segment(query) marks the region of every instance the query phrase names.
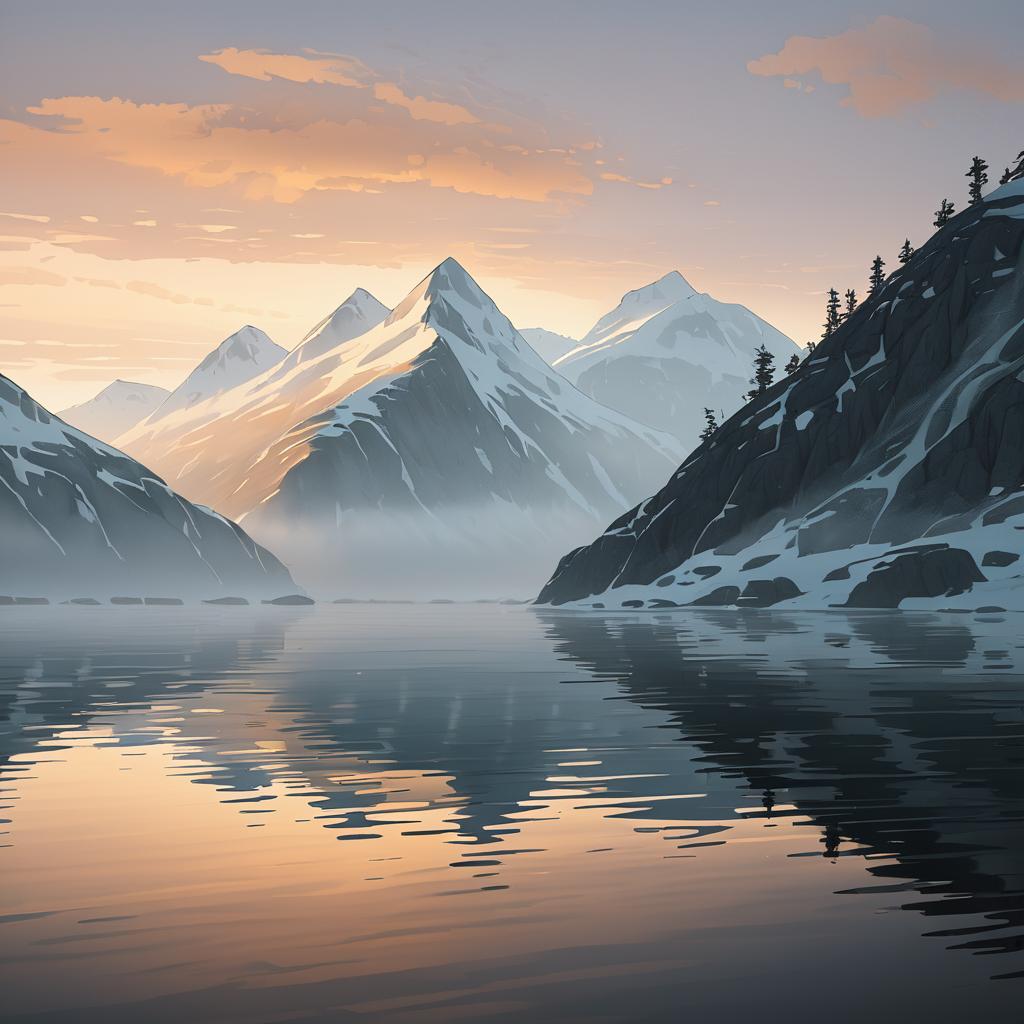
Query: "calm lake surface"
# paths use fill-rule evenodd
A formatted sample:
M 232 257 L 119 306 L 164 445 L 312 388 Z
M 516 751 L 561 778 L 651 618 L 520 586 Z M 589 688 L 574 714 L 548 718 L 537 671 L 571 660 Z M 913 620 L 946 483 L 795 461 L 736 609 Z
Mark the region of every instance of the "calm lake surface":
M 1016 1019 L 1024 997 L 1024 622 L 1022 615 L 697 613 L 596 617 L 487 605 L 330 605 L 311 608 L 3 608 L 0 616 L 0 1016 L 7 1021 L 115 1022 L 390 1021 L 937 1021 Z

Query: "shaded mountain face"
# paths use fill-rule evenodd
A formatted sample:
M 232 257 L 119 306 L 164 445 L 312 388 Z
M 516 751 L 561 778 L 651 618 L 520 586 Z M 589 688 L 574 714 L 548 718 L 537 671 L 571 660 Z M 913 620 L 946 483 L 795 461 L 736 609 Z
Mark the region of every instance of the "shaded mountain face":
M 93 436 L 109 442 L 153 413 L 170 394 L 167 390 L 156 386 L 120 380 L 116 380 L 104 388 L 90 400 L 62 411 L 58 414 L 64 421 Z
M 627 294 L 614 310 L 601 319 L 574 350 L 556 360 L 554 366 L 581 390 L 603 404 L 674 435 L 689 448 L 695 445 L 705 424 L 704 407 L 712 408 L 720 421 L 741 406 L 751 378 L 755 350 L 763 344 L 773 354 L 779 369 L 800 350 L 790 339 L 742 306 L 719 302 L 708 295 L 698 293 L 675 271 L 649 286 Z
M 288 572 L 275 557 L 252 541 L 237 525 L 208 510 L 185 501 L 146 468 L 115 449 L 84 434 L 49 413 L 13 382 L 0 374 L 0 594 L 9 596 L 86 597 L 136 596 L 211 597 L 222 595 L 276 595 L 295 590 Z
M 127 450 L 153 464 L 181 491 L 242 520 L 319 588 L 338 594 L 474 594 L 482 596 L 531 593 L 545 572 L 541 557 L 571 536 L 579 541 L 670 473 L 682 449 L 674 440 L 594 403 L 547 366 L 459 264 L 446 259 L 377 327 L 281 374 L 277 369 L 219 398 L 142 427 L 127 439 Z
M 260 329 L 247 325 L 230 336 L 204 358 L 182 383 L 166 399 L 155 412 L 151 419 L 161 419 L 174 412 L 192 407 L 248 381 L 266 371 L 287 355 L 287 350 L 276 344 Z
M 553 365 L 555 361 L 577 348 L 580 343 L 574 339 L 539 327 L 521 329 L 520 334 L 527 342 L 549 365 Z
M 880 607 L 1024 607 L 1020 544 L 1024 522 L 1024 302 L 1020 268 L 1024 221 L 1024 184 L 1014 182 L 948 222 L 791 375 L 748 404 L 693 453 L 663 489 L 618 520 L 596 541 L 564 557 L 539 600 L 607 605 L 708 604 Z

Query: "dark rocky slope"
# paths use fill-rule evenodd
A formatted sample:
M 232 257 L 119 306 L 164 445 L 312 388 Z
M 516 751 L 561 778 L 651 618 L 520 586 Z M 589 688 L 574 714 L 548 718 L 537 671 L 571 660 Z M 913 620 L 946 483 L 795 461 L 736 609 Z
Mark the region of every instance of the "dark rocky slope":
M 808 606 L 896 607 L 902 603 L 976 606 L 980 601 L 1024 607 L 1019 551 L 1024 523 L 1024 315 L 1020 268 L 1024 236 L 1024 183 L 1008 184 L 951 220 L 796 371 L 739 411 L 693 453 L 662 490 L 613 523 L 598 540 L 565 556 L 538 601 L 598 604 L 771 604 L 783 601 Z
M 202 506 L 189 503 L 137 461 L 71 427 L 47 411 L 9 379 L 0 374 L 0 595 L 38 595 L 62 597 L 133 595 L 207 597 L 228 594 L 278 595 L 296 589 L 288 572 L 274 556 L 251 540 L 240 527 Z

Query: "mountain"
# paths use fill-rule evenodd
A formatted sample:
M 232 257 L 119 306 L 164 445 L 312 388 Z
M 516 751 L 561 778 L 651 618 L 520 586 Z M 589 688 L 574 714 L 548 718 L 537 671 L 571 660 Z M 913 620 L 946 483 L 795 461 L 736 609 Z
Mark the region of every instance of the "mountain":
M 170 394 L 167 390 L 156 386 L 120 380 L 116 380 L 104 388 L 90 400 L 62 411 L 57 415 L 66 422 L 95 437 L 109 441 L 132 427 L 155 411 Z
M 6 595 L 85 597 L 137 596 L 214 597 L 221 595 L 279 595 L 296 589 L 288 572 L 274 556 L 253 542 L 237 525 L 208 510 L 185 501 L 141 464 L 54 417 L 9 379 L 0 374 L 0 592 Z
M 536 586 L 546 569 L 541 560 L 572 536 L 576 543 L 667 476 L 682 453 L 677 441 L 594 403 L 547 366 L 459 264 L 449 258 L 420 283 L 379 326 L 281 374 L 275 370 L 224 395 L 155 422 L 144 423 L 124 438 L 128 452 L 156 466 L 182 492 L 243 520 L 254 535 L 273 543 L 306 579 L 336 593 L 501 595 Z
M 279 368 L 282 375 L 301 363 L 317 358 L 333 348 L 365 333 L 383 321 L 391 311 L 365 289 L 358 288 L 328 316 L 318 323 L 282 361 Z
M 755 350 L 763 344 L 774 354 L 778 370 L 800 350 L 791 340 L 741 305 L 722 303 L 697 291 L 676 271 L 645 287 L 626 294 L 615 309 L 600 319 L 574 350 L 556 360 L 554 366 L 580 389 L 598 401 L 643 422 L 673 434 L 688 447 L 694 446 L 705 423 L 704 407 L 712 408 L 720 420 L 742 406 L 752 371 Z
M 248 381 L 264 372 L 281 361 L 288 354 L 286 350 L 272 341 L 266 333 L 248 324 L 228 337 L 202 360 L 188 376 L 166 399 L 150 418 L 156 421 L 180 410 L 192 407 Z
M 949 221 L 794 372 L 747 405 L 695 451 L 662 490 L 614 522 L 597 541 L 566 556 L 541 594 L 541 603 L 583 602 L 597 606 L 692 604 L 755 606 L 782 603 L 808 607 L 976 607 L 990 605 L 1024 609 L 1024 579 L 1020 554 L 1024 515 L 1024 298 L 1021 262 L 1024 233 L 1024 181 L 1002 187 Z
M 542 328 L 526 328 L 520 330 L 520 334 L 535 351 L 550 365 L 576 348 L 580 343 L 576 340 L 568 337 Z

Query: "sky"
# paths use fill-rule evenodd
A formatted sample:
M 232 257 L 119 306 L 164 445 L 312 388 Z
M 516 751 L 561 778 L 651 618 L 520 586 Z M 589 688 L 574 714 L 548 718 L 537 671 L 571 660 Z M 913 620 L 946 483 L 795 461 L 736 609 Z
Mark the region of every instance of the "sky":
M 0 2 L 0 369 L 55 411 L 89 397 L 116 377 L 172 387 L 221 339 L 250 322 L 289 349 L 357 286 L 393 306 L 439 261 L 457 257 L 514 322 L 579 337 L 626 292 L 677 268 L 697 289 L 750 308 L 802 344 L 819 336 L 827 288 L 865 290 L 870 260 L 879 252 L 892 268 L 902 240 L 925 241 L 941 198 L 966 203 L 966 170 L 975 152 L 989 160 L 992 185 L 1024 144 L 1024 9 L 1013 2 L 717 2 L 569 0 L 438 0 L 122 3 Z

